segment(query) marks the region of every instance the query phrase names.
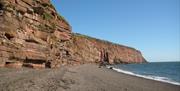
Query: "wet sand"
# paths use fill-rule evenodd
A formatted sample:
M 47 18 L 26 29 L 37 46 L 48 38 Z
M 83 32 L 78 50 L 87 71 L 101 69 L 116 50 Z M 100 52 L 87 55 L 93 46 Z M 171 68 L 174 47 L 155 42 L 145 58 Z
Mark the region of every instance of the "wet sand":
M 38 70 L 26 68 L 18 69 L 16 69 L 0 68 L 0 91 L 180 91 L 180 86 L 160 82 L 146 79 L 120 73 L 117 72 L 110 69 L 104 68 L 98 68 L 98 66 L 94 64 L 87 64 L 83 65 L 70 67 L 62 67 L 58 69 L 42 69 Z

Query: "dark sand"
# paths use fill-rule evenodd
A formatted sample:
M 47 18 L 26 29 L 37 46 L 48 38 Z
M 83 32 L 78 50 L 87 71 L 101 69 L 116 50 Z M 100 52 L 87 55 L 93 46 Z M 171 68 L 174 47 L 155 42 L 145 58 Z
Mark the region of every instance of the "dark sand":
M 38 70 L 25 68 L 21 69 L 16 69 L 0 68 L 0 91 L 180 91 L 180 86 L 178 86 L 170 84 L 141 78 L 128 75 L 121 73 L 119 73 L 110 69 L 104 68 L 98 68 L 98 66 L 93 64 L 88 64 L 84 65 L 71 67 L 63 67 L 59 69 L 44 69 Z

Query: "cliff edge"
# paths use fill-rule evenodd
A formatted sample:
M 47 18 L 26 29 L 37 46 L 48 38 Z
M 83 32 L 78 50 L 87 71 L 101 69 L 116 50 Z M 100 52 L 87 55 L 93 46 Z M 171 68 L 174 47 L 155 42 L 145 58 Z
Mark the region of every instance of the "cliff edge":
M 138 63 L 145 62 L 145 60 L 141 55 L 140 51 L 124 46 L 122 46 L 108 42 L 97 40 L 92 38 L 90 39 L 79 34 L 72 34 L 71 27 L 67 21 L 63 17 L 57 13 L 55 9 L 49 0 L 0 0 L 0 67 L 12 67 L 19 68 L 23 66 L 27 67 L 38 68 L 46 68 L 44 67 L 52 68 L 56 68 L 62 65 L 71 65 L 91 62 L 92 63 L 97 62 L 97 63 L 101 60 L 108 60 L 108 62 L 112 64 L 117 63 Z
M 107 41 L 98 39 L 88 36 L 77 33 L 73 33 L 72 37 L 73 45 L 74 46 L 70 46 L 70 49 L 73 50 L 72 52 L 75 57 L 78 58 L 79 61 L 85 63 L 98 63 L 100 61 L 105 61 L 110 64 L 119 64 L 136 63 L 142 63 L 147 62 L 143 56 L 142 55 L 140 51 L 133 48 L 122 45 L 117 44 Z

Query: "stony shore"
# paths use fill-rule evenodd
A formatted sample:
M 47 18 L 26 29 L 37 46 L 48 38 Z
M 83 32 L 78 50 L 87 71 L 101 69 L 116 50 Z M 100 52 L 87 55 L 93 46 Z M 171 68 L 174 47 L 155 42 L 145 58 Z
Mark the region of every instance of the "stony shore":
M 173 85 L 165 83 L 149 80 L 132 76 L 120 73 L 117 72 L 110 69 L 104 68 L 98 68 L 98 66 L 94 64 L 86 64 L 84 65 L 68 67 L 62 67 L 58 69 L 32 69 L 26 68 L 18 69 L 0 68 L 0 91 L 180 91 L 180 86 Z

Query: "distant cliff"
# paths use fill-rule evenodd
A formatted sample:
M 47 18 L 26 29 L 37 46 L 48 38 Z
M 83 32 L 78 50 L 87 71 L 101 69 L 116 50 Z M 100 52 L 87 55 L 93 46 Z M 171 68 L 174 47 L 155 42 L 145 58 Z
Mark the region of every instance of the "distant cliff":
M 101 60 L 108 60 L 109 63 L 137 63 L 146 62 L 139 51 L 128 47 L 110 43 L 111 42 L 102 41 L 97 39 L 91 38 L 78 34 L 72 34 L 71 30 L 71 26 L 69 24 L 62 16 L 58 14 L 53 6 L 50 2 L 50 0 L 0 0 L 0 66 L 14 67 L 18 68 L 23 66 L 37 68 L 45 68 L 43 67 L 54 68 L 59 67 L 62 65 L 71 65 L 85 63 L 94 62 L 98 62 Z
M 76 56 L 77 60 L 84 63 L 88 63 L 99 62 L 101 60 L 107 61 L 111 64 L 129 63 L 141 63 L 146 62 L 146 61 L 142 55 L 141 52 L 133 48 L 117 44 L 112 43 L 107 41 L 102 40 L 90 37 L 85 35 L 74 33 L 72 37 L 73 45 L 74 46 L 70 46 L 71 48 L 69 49 L 73 50 L 73 55 Z M 107 57 L 108 58 L 104 58 L 105 54 Z

